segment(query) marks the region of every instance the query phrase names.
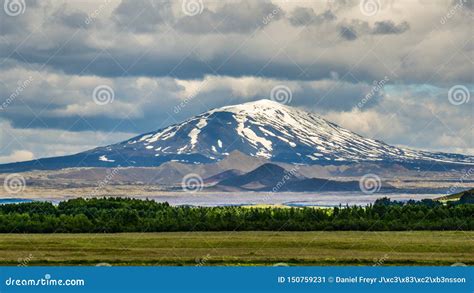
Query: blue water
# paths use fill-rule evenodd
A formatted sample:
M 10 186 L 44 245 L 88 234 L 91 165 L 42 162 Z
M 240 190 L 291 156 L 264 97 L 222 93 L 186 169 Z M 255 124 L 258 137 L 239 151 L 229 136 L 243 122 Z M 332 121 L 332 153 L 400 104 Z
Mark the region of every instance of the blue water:
M 21 203 L 32 202 L 34 201 L 30 199 L 12 198 L 3 198 L 5 199 L 0 199 L 0 204 L 12 204 Z

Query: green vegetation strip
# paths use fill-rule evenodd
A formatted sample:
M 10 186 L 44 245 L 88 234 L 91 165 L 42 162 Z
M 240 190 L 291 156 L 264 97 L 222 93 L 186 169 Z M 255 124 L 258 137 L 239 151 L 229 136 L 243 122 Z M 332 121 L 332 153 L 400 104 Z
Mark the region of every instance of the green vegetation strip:
M 326 232 L 278 232 L 257 231 L 253 232 L 197 232 L 147 233 L 88 234 L 0 234 L 0 265 L 19 265 L 23 266 L 46 265 L 185 265 L 195 266 L 220 265 L 342 265 L 450 265 L 457 264 L 474 265 L 474 232 L 452 231 L 375 232 L 338 231 Z
M 365 207 L 356 206 L 350 207 L 338 207 L 331 209 L 303 208 L 284 208 L 208 207 L 175 207 L 165 203 L 158 203 L 154 201 L 122 198 L 101 198 L 97 199 L 75 199 L 61 202 L 56 206 L 47 202 L 40 202 L 0 205 L 0 233 L 97 233 L 144 232 L 207 231 L 342 231 L 352 230 L 367 231 L 453 230 L 469 231 L 474 230 L 474 205 L 462 197 L 461 201 L 444 204 L 430 200 L 424 200 L 419 202 L 411 201 L 407 203 L 395 202 L 385 198 L 377 200 L 375 204 Z

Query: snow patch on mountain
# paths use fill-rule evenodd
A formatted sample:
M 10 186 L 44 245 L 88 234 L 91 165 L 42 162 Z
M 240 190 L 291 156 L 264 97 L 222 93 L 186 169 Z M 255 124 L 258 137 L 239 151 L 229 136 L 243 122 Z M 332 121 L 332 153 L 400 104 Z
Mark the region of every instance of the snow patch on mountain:
M 99 159 L 100 161 L 107 162 L 115 162 L 115 160 L 111 160 L 109 159 L 104 155 L 102 156 L 100 156 Z

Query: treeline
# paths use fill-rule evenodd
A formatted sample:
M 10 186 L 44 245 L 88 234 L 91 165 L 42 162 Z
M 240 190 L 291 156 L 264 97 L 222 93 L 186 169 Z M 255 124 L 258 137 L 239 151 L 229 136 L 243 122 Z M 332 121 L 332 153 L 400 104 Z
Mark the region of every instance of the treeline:
M 188 207 L 184 206 L 174 207 L 166 203 L 160 203 L 150 200 L 142 200 L 122 198 L 98 198 L 94 199 L 73 199 L 54 205 L 48 202 L 37 202 L 0 205 L 0 233 L 90 233 L 188 231 L 218 231 L 273 230 L 289 231 L 340 230 L 380 231 L 389 230 L 474 230 L 474 204 L 455 202 L 444 205 L 435 201 L 427 200 L 418 202 L 412 201 L 405 203 L 393 201 L 386 198 L 377 200 L 374 204 L 365 207 L 355 206 L 336 207 L 332 209 L 307 208 L 259 208 L 237 207 Z

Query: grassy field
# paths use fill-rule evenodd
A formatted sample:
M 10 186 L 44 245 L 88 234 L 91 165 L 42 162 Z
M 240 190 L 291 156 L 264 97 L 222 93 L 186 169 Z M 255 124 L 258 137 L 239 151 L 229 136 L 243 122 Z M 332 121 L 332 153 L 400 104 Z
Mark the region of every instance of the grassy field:
M 271 265 L 449 265 L 460 263 L 474 266 L 474 232 L 450 231 L 421 231 L 417 232 L 201 232 L 179 233 L 135 233 L 113 234 L 0 234 L 0 265 L 96 265 L 102 263 L 114 265 Z

